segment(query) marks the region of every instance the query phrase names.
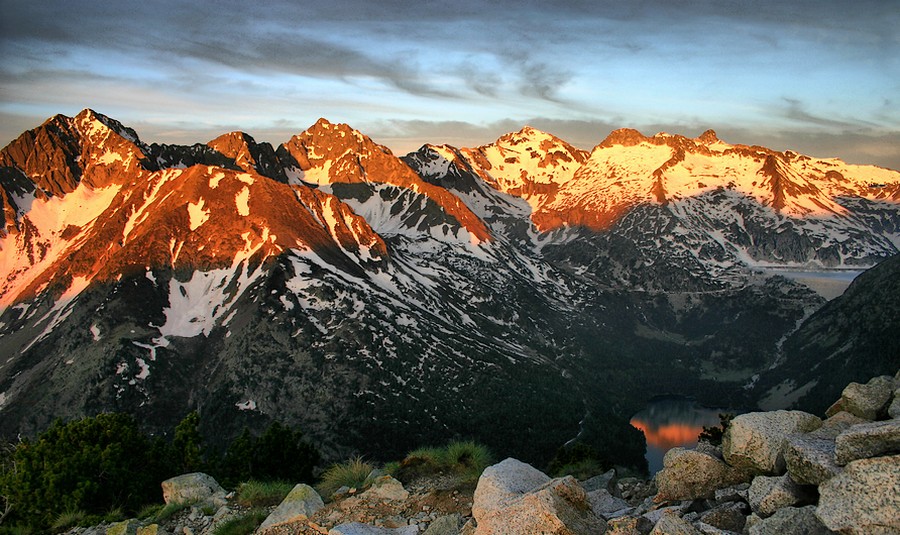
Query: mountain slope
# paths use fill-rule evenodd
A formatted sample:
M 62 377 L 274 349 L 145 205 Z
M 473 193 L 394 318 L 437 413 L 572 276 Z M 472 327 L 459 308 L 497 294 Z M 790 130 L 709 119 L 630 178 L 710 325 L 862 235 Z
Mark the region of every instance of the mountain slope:
M 770 401 L 785 400 L 803 409 L 822 414 L 833 399 L 837 399 L 847 382 L 865 382 L 873 375 L 894 375 L 900 367 L 900 298 L 900 254 L 884 261 L 859 276 L 841 296 L 826 304 L 785 341 L 782 352 L 788 357 L 776 373 L 763 374 L 754 388 L 767 392 Z
M 5 231 L 0 246 L 0 434 L 33 433 L 55 419 L 114 409 L 134 413 L 151 430 L 169 429 L 191 409 L 201 409 L 207 433 L 225 441 L 246 426 L 259 430 L 273 420 L 299 426 L 335 459 L 363 450 L 392 458 L 413 448 L 463 437 L 480 439 L 500 453 L 543 463 L 575 438 L 614 462 L 640 464 L 640 435 L 626 423 L 648 398 L 664 393 L 696 395 L 703 403 L 751 405 L 767 390 L 739 388 L 770 367 L 801 376 L 781 350 L 793 331 L 825 301 L 805 286 L 758 271 L 759 265 L 865 266 L 896 252 L 900 173 L 726 144 L 709 132 L 696 139 L 618 130 L 589 153 L 529 127 L 476 149 L 429 145 L 401 158 L 349 126 L 321 121 L 276 148 L 237 131 L 193 146 L 144 144 L 133 130 L 88 109 L 74 118 L 56 116 L 0 151 L 0 196 L 4 203 Z

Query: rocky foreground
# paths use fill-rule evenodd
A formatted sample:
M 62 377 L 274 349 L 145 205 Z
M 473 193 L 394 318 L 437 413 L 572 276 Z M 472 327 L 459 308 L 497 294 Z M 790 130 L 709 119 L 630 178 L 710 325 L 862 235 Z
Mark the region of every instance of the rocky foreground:
M 663 470 L 651 481 L 616 477 L 615 470 L 581 482 L 570 476 L 555 479 L 512 457 L 485 469 L 476 484 L 440 477 L 403 484 L 389 475 L 375 475 L 367 490 L 341 489 L 326 502 L 313 488 L 300 483 L 254 532 L 259 534 L 386 535 L 602 534 L 633 535 L 682 534 L 726 535 L 735 534 L 900 534 L 900 371 L 895 377 L 879 376 L 865 384 L 851 383 L 826 413 L 826 420 L 801 411 L 756 412 L 736 416 L 726 431 L 721 448 L 703 442 L 695 449 L 674 448 L 666 454 Z M 204 474 L 187 474 L 162 483 L 166 503 L 194 503 L 164 524 L 145 525 L 136 520 L 68 532 L 83 535 L 201 535 L 214 534 L 224 523 L 245 513 L 212 478 Z

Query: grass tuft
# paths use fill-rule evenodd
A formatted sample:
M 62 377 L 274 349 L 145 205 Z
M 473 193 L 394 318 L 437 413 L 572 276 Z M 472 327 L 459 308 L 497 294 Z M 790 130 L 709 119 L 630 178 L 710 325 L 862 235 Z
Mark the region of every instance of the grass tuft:
M 288 495 L 295 485 L 282 481 L 274 481 L 264 482 L 252 480 L 239 484 L 237 491 L 237 500 L 240 505 L 247 507 L 265 507 L 279 504 Z
M 254 532 L 262 523 L 269 514 L 263 509 L 253 509 L 248 513 L 239 517 L 231 519 L 218 526 L 212 533 L 212 535 L 248 535 Z
M 324 497 L 329 497 L 340 488 L 344 486 L 360 489 L 366 485 L 368 476 L 375 468 L 373 465 L 363 460 L 362 457 L 357 457 L 341 463 L 335 464 L 330 467 L 322 474 L 320 483 L 317 487 L 318 492 Z
M 136 519 L 137 518 L 142 520 L 147 519 L 151 519 L 155 518 L 161 512 L 165 506 L 165 504 L 147 504 L 140 509 L 137 513 Z
M 392 472 L 401 480 L 407 483 L 418 478 L 439 473 L 445 473 L 457 476 L 465 481 L 478 477 L 484 469 L 492 464 L 492 455 L 486 447 L 471 441 L 455 441 L 442 448 L 430 447 L 416 449 L 408 454 Z
M 68 510 L 59 514 L 52 524 L 51 526 L 54 531 L 62 531 L 80 524 L 86 518 L 86 513 L 82 510 Z

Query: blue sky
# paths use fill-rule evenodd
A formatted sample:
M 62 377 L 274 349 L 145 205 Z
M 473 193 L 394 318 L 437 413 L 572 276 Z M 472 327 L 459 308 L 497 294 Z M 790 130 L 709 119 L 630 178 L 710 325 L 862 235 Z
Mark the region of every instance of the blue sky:
M 661 131 L 694 136 L 711 127 L 725 140 L 900 168 L 900 6 L 896 1 L 690 2 L 684 0 L 533 2 L 418 1 L 208 2 L 158 1 L 0 1 L 0 144 L 57 113 L 72 115 L 88 106 L 134 127 L 146 142 L 201 143 L 237 128 L 277 145 L 321 118 L 348 123 L 401 154 L 428 142 L 474 147 L 530 123 L 587 149 L 597 144 L 614 128 L 634 127 L 649 135 Z

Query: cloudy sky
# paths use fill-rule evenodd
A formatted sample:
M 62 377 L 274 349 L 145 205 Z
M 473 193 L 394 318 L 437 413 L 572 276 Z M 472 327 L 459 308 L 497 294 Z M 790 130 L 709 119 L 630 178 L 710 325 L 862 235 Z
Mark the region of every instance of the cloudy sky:
M 647 134 L 663 131 L 694 136 L 711 127 L 728 142 L 761 145 L 900 169 L 900 6 L 895 0 L 699 1 L 675 0 L 476 1 L 336 0 L 247 2 L 152 0 L 0 0 L 0 145 L 55 114 L 73 115 L 87 106 L 134 127 L 146 142 L 200 143 L 238 128 L 261 140 L 281 143 L 323 117 L 353 126 L 401 154 L 426 142 L 476 146 L 529 123 L 588 149 L 617 127 L 634 127 Z

